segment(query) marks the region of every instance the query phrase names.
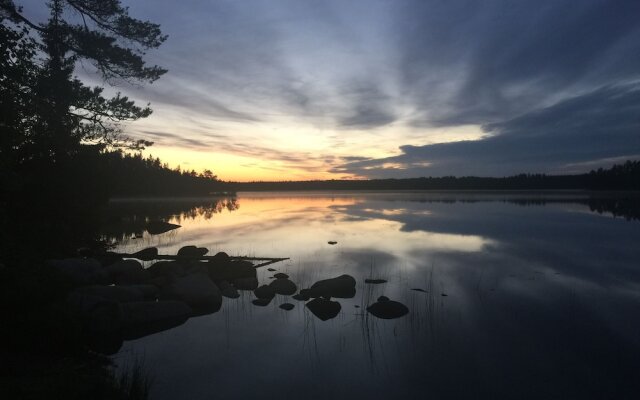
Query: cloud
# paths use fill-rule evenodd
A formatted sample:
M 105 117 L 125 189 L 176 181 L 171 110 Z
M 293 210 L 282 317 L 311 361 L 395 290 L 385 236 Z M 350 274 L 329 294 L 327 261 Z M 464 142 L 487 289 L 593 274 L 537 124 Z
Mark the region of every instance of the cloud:
M 558 97 L 602 86 L 629 77 L 637 76 L 640 65 L 640 27 L 635 19 L 640 13 L 640 3 L 632 0 L 621 1 L 613 5 L 609 2 L 600 0 L 570 1 L 541 1 L 514 2 L 493 0 L 481 2 L 469 1 L 439 2 L 431 1 L 406 3 L 402 21 L 409 27 L 402 31 L 400 45 L 402 57 L 401 78 L 403 88 L 419 112 L 411 123 L 417 126 L 453 126 L 467 124 L 482 124 L 502 120 L 557 101 Z
M 132 15 L 159 23 L 169 38 L 161 48 L 147 53 L 149 63 L 163 66 L 170 71 L 151 86 L 117 88 L 144 104 L 149 101 L 156 112 L 149 118 L 131 125 L 132 135 L 171 132 L 175 137 L 150 135 L 146 138 L 199 151 L 228 152 L 272 161 L 279 156 L 284 165 L 371 177 L 429 175 L 492 174 L 502 175 L 529 170 L 551 171 L 575 169 L 638 153 L 636 126 L 633 121 L 637 89 L 633 86 L 640 80 L 640 2 L 636 0 L 527 0 L 514 2 L 510 0 L 406 0 L 316 1 L 285 0 L 274 3 L 256 0 L 207 2 L 158 0 L 153 2 L 126 2 Z M 25 10 L 43 21 L 42 4 L 33 0 L 23 0 Z M 479 140 L 452 142 L 466 136 L 482 127 L 487 135 Z M 396 154 L 396 158 L 370 159 L 372 154 Z M 292 150 L 293 135 L 299 150 Z
M 421 146 L 400 146 L 402 154 L 392 157 L 349 162 L 335 169 L 335 172 L 355 174 L 368 177 L 427 176 L 449 175 L 453 170 L 462 175 L 505 175 L 523 172 L 561 172 L 564 168 L 576 163 L 587 163 L 591 160 L 606 159 L 623 155 L 640 156 L 640 84 L 628 84 L 601 88 L 559 102 L 551 106 L 538 109 L 509 120 L 485 125 L 484 129 L 493 135 L 485 139 L 474 141 L 464 141 Z M 389 163 L 401 167 L 393 169 L 385 168 Z M 416 166 L 417 163 L 429 163 L 425 166 Z

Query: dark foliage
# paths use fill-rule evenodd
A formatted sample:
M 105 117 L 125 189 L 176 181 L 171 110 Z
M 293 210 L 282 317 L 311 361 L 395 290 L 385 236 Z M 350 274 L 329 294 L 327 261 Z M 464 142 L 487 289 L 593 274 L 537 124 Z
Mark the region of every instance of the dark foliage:
M 129 154 L 119 151 L 102 153 L 99 157 L 99 163 L 104 166 L 109 176 L 109 190 L 112 196 L 205 196 L 221 190 L 221 185 L 216 176 L 208 170 L 198 174 L 195 170 L 183 171 L 179 168 L 171 169 L 158 158 L 149 157 L 145 158 L 138 154 Z

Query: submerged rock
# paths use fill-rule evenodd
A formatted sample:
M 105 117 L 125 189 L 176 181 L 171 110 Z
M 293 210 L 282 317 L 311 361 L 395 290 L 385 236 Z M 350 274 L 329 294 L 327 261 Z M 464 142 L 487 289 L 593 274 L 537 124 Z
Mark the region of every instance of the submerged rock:
M 388 282 L 386 281 L 388 280 L 380 279 L 365 279 L 365 283 L 372 284 L 380 284 Z
M 401 317 L 407 314 L 409 311 L 407 307 L 401 303 L 394 301 L 390 300 L 385 296 L 380 296 L 377 302 L 368 307 L 367 306 L 367 311 L 376 317 L 383 319 L 393 319 Z
M 286 295 L 290 295 L 294 294 L 297 290 L 297 286 L 291 280 L 287 279 L 279 278 L 281 279 L 276 279 L 272 281 L 269 285 L 274 291 L 277 294 Z
M 313 300 L 306 303 L 306 307 L 317 317 L 323 321 L 334 318 L 337 316 L 341 309 L 340 303 L 322 298 L 317 298 Z
M 288 311 L 292 310 L 295 306 L 293 304 L 289 303 L 283 303 L 278 307 L 284 310 Z
M 154 235 L 164 233 L 182 227 L 179 225 L 170 223 L 163 221 L 151 221 L 147 224 L 146 229 L 149 234 Z

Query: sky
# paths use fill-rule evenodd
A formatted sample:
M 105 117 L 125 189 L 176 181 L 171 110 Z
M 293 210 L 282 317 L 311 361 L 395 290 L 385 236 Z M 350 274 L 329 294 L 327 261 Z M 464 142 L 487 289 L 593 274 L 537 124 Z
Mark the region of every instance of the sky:
M 158 82 L 142 86 L 119 85 L 116 89 L 144 104 L 150 101 L 153 115 L 123 127 L 126 135 L 155 142 L 146 152 L 185 169 L 210 169 L 222 179 L 239 181 L 409 177 L 454 175 L 503 176 L 521 173 L 576 173 L 640 157 L 640 0 L 325 0 L 166 0 L 140 1 L 126 0 L 131 16 L 159 23 L 169 39 L 158 49 L 147 52 L 146 60 L 170 70 Z M 26 10 L 36 16 L 43 1 L 26 1 Z M 99 78 L 82 75 L 90 83 L 104 84 Z

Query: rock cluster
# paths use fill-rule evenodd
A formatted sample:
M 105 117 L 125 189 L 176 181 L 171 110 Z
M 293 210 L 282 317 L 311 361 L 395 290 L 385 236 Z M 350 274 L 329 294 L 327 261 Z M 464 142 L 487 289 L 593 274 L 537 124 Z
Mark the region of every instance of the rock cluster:
M 221 308 L 223 297 L 239 298 L 239 290 L 255 290 L 258 285 L 256 271 L 251 262 L 232 260 L 226 253 L 218 253 L 207 262 L 202 262 L 197 259 L 207 253 L 207 249 L 194 246 L 185 246 L 179 250 L 175 261 L 158 261 L 145 269 L 139 261 L 132 259 L 123 259 L 115 253 L 107 253 L 91 258 L 74 258 L 48 261 L 48 265 L 65 278 L 74 289 L 69 293 L 66 302 L 68 310 L 81 323 L 84 334 L 89 344 L 97 350 L 110 355 L 118 351 L 123 341 L 137 338 L 181 325 L 192 316 L 216 312 Z M 158 254 L 157 248 L 148 248 L 134 254 L 141 259 L 154 259 Z M 272 292 L 291 292 L 291 286 L 281 282 L 267 289 Z

